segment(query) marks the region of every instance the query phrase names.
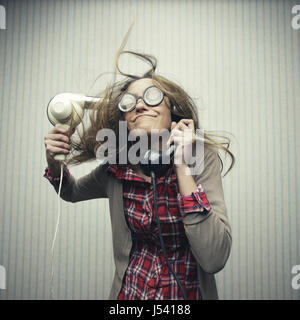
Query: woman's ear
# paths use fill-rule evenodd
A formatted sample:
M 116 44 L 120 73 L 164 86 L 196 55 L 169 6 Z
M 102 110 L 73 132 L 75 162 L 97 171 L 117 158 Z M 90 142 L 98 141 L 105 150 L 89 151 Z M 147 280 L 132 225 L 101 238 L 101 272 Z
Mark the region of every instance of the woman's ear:
M 170 109 L 171 113 L 172 111 L 172 105 L 173 105 L 168 96 L 166 96 L 167 105 Z

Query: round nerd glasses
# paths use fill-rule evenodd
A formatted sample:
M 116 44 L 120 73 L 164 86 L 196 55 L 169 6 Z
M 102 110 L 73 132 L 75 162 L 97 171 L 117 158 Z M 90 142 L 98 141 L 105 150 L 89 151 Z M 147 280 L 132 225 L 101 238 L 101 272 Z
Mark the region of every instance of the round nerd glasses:
M 129 112 L 133 110 L 136 106 L 137 103 L 140 98 L 142 98 L 146 105 L 151 106 L 153 107 L 158 105 L 163 101 L 164 97 L 164 93 L 158 88 L 154 86 L 151 86 L 144 90 L 143 96 L 139 96 L 137 97 L 133 94 L 129 93 L 125 93 L 118 104 L 118 108 L 123 112 Z

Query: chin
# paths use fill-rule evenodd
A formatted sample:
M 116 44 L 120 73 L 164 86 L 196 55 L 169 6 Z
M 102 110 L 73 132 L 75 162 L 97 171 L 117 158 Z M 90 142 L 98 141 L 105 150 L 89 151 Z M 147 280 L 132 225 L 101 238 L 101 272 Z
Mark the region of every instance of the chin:
M 147 135 L 151 134 L 151 130 L 155 129 L 151 126 L 147 125 L 144 126 L 139 126 L 136 128 L 134 129 L 139 130 L 141 130 L 141 133 L 146 133 Z

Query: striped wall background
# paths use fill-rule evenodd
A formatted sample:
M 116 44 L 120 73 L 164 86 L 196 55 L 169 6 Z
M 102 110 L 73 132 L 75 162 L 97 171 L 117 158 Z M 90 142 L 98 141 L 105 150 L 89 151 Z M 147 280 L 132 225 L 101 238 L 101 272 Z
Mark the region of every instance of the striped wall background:
M 125 49 L 153 54 L 159 59 L 157 72 L 179 84 L 195 98 L 200 111 L 202 126 L 208 130 L 224 130 L 233 133 L 232 150 L 237 158 L 236 166 L 223 180 L 224 192 L 233 234 L 233 246 L 230 258 L 224 270 L 217 274 L 220 299 L 300 299 L 300 290 L 292 289 L 292 267 L 300 263 L 300 219 L 299 215 L 300 133 L 300 31 L 291 28 L 292 8 L 298 1 L 249 1 L 191 1 L 168 0 L 163 1 L 33 0 L 8 0 L 0 2 L 6 11 L 6 30 L 0 30 L 0 197 L 1 201 L 0 224 L 0 264 L 7 269 L 7 290 L 0 290 L 0 299 L 49 299 L 50 248 L 55 226 L 57 211 L 57 195 L 43 175 L 46 164 L 43 138 L 51 128 L 46 116 L 46 106 L 52 96 L 60 92 L 79 92 L 95 94 L 112 78 L 109 74 L 92 84 L 100 73 L 113 71 L 113 58 L 135 14 L 136 22 Z M 54 299 L 107 299 L 113 276 L 112 240 L 107 200 L 93 200 L 74 204 L 62 202 L 62 215 L 55 251 Z M 124 71 L 137 72 L 140 67 L 135 59 L 124 57 L 120 66 Z M 98 163 L 92 163 L 69 168 L 76 178 L 86 174 Z M 224 163 L 228 169 L 229 159 Z

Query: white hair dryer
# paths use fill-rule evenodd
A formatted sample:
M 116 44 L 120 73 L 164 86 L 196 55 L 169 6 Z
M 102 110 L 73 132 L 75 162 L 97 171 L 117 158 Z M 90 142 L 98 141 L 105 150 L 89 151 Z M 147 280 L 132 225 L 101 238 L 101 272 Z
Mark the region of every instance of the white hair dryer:
M 70 130 L 74 129 L 80 122 L 83 117 L 84 113 L 84 109 L 87 108 L 92 103 L 98 102 L 101 99 L 93 97 L 90 97 L 83 94 L 67 93 L 60 93 L 53 97 L 49 102 L 47 108 L 47 114 L 48 118 L 52 125 L 61 124 L 65 129 Z M 54 156 L 54 160 L 60 161 L 64 161 L 66 158 L 66 154 L 58 154 Z

